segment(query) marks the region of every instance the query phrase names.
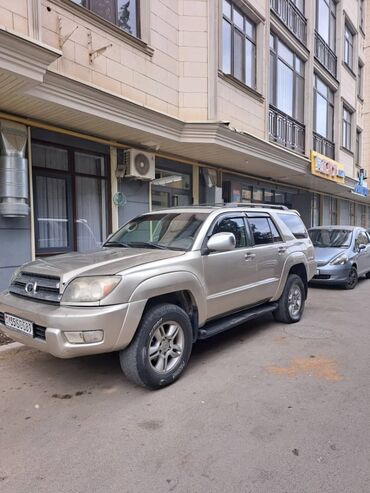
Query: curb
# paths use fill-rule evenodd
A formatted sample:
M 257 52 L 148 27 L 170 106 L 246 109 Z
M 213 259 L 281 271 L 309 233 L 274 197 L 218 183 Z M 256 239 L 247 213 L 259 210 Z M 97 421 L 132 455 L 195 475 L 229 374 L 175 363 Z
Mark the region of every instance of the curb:
M 22 343 L 16 342 L 12 342 L 14 343 L 5 344 L 7 345 L 0 346 L 0 353 L 9 351 L 13 349 L 17 349 L 24 346 Z

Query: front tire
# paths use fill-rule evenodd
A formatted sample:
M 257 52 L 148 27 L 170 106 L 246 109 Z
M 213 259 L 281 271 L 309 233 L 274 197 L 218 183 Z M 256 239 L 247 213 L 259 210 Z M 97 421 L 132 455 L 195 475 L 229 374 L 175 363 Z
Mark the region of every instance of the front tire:
M 190 357 L 193 339 L 191 323 L 189 317 L 183 309 L 176 305 L 170 304 L 161 304 L 148 309 L 144 314 L 139 327 L 133 340 L 129 346 L 119 353 L 121 367 L 127 379 L 136 384 L 153 390 L 161 388 L 171 384 L 178 379 L 186 367 Z
M 295 274 L 288 275 L 288 278 L 283 293 L 278 302 L 278 307 L 273 314 L 276 321 L 288 324 L 299 322 L 301 318 L 304 310 L 305 302 L 305 288 L 301 277 Z
M 347 290 L 351 290 L 355 288 L 357 286 L 358 282 L 358 276 L 357 269 L 354 267 L 352 267 L 348 275 L 348 277 L 346 283 L 344 284 L 344 288 Z

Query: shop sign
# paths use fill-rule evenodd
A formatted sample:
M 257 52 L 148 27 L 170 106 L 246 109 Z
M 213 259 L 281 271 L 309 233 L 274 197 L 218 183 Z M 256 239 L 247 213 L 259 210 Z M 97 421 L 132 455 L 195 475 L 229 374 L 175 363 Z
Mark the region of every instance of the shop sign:
M 343 165 L 315 151 L 311 151 L 311 170 L 312 174 L 337 183 L 344 184 L 345 180 L 345 173 Z
M 365 170 L 361 169 L 359 173 L 358 183 L 356 185 L 353 192 L 356 194 L 361 195 L 367 197 L 368 195 L 368 189 L 367 185 L 365 181 L 366 179 L 365 174 Z

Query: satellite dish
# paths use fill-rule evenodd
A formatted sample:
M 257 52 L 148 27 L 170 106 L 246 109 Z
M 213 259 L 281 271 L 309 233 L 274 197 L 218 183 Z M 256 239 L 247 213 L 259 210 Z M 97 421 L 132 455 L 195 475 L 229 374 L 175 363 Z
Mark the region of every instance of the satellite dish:
M 150 169 L 150 163 L 148 158 L 145 154 L 141 153 L 138 153 L 135 157 L 134 162 L 135 168 L 139 175 L 143 176 L 147 175 Z

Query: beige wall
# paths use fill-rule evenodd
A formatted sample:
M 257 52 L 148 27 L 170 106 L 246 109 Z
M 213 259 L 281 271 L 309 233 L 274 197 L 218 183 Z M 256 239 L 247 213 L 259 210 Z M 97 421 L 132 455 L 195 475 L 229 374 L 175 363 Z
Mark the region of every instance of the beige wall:
M 221 27 L 221 3 L 216 0 L 141 0 L 142 36 L 144 42 L 134 43 L 127 35 L 99 20 L 96 16 L 78 8 L 67 0 L 0 0 L 0 26 L 26 36 L 39 38 L 43 43 L 62 50 L 63 56 L 49 68 L 53 71 L 95 86 L 114 94 L 186 121 L 204 121 L 210 118 L 230 122 L 232 127 L 268 140 L 267 118 L 268 114 L 268 83 L 270 15 L 268 0 L 239 0 L 257 21 L 257 95 L 232 83 L 218 73 L 221 66 L 219 54 Z M 352 150 L 355 150 L 355 126 L 364 129 L 363 140 L 364 146 L 362 164 L 370 162 L 369 111 L 357 97 L 357 61 L 359 56 L 365 62 L 368 56 L 365 40 L 359 29 L 358 0 L 340 0 L 337 9 L 337 44 L 339 88 L 336 93 L 335 104 L 335 135 L 337 160 L 344 163 L 347 175 L 355 177 L 354 156 L 341 149 L 341 123 L 343 99 L 354 109 Z M 312 128 L 313 102 L 312 85 L 314 66 L 313 54 L 314 2 L 307 0 L 306 14 L 308 18 L 308 50 L 306 56 L 306 87 L 305 96 L 306 154 L 308 157 L 312 142 Z M 344 12 L 355 29 L 354 76 L 342 64 Z M 91 62 L 88 53 L 106 46 L 105 50 Z M 370 94 L 369 77 L 365 77 L 364 94 Z M 70 36 L 61 47 L 64 37 L 73 32 Z M 289 43 L 289 34 L 283 34 Z

